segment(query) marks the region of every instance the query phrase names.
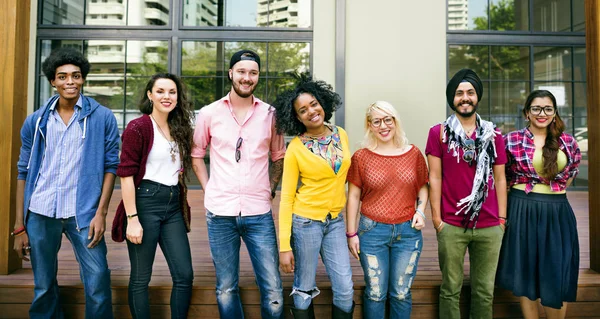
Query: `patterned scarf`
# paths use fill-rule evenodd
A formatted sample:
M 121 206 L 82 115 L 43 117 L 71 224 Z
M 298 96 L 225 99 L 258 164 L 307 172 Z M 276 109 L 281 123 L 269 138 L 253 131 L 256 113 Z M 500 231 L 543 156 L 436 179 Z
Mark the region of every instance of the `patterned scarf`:
M 497 155 L 495 145 L 495 135 L 500 133 L 495 132 L 495 125 L 491 122 L 483 120 L 476 113 L 476 136 L 474 144 L 474 148 L 473 161 L 469 162 L 470 166 L 474 160 L 477 166 L 472 188 L 471 193 L 457 203 L 458 211 L 454 214 L 458 215 L 464 212 L 463 224 L 466 230 L 471 222 L 473 222 L 473 229 L 475 229 L 480 210 L 488 195 L 488 181 L 492 178 L 492 189 L 493 187 L 493 164 Z M 473 148 L 472 144 L 465 142 L 468 139 L 458 118 L 453 114 L 443 123 L 444 129 L 442 142 L 448 143 L 448 152 L 452 152 L 452 156 L 456 158 L 458 163 L 461 159 L 459 149 L 468 150 Z
M 302 142 L 310 151 L 326 160 L 328 164 L 333 170 L 336 175 L 342 165 L 343 155 L 343 151 L 338 130 L 336 126 L 331 127 L 327 125 L 327 126 L 332 132 L 332 134 L 317 138 L 305 134 L 301 134 L 299 137 Z

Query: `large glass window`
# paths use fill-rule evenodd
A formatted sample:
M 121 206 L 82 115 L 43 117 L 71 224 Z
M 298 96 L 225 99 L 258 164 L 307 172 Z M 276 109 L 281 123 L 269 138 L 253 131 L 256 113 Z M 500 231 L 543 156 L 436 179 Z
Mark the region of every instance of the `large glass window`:
M 573 185 L 577 187 L 587 187 L 587 143 L 587 116 L 585 42 L 584 0 L 447 0 L 448 10 L 448 79 L 462 68 L 470 68 L 476 71 L 482 79 L 484 87 L 483 99 L 479 102 L 478 112 L 483 118 L 493 121 L 503 133 L 523 128 L 527 125 L 522 114 L 526 98 L 533 89 L 544 89 L 551 91 L 557 99 L 558 112 L 566 125 L 566 132 L 575 136 L 583 157 L 580 167 L 580 172 Z M 553 33 L 551 37 L 539 37 L 540 32 Z
M 39 0 L 42 4 L 42 15 L 40 24 L 45 25 L 80 25 L 103 26 L 137 26 L 168 25 L 170 20 L 170 0 L 55 0 Z
M 228 77 L 229 59 L 234 52 L 243 48 L 255 50 L 261 57 L 261 66 L 259 82 L 254 94 L 263 101 L 272 102 L 281 90 L 294 84 L 292 73 L 311 72 L 312 26 L 312 0 L 40 0 L 37 35 L 38 45 L 36 93 L 36 108 L 43 104 L 55 92 L 41 72 L 41 64 L 54 48 L 66 46 L 73 47 L 83 52 L 92 65 L 82 92 L 95 99 L 113 111 L 121 131 L 133 119 L 140 116 L 138 105 L 150 76 L 157 72 L 170 72 L 182 77 L 196 110 L 224 96 L 231 89 Z M 252 41 L 243 41 L 247 34 Z M 271 32 L 272 28 L 277 28 L 278 32 Z M 192 180 L 192 184 L 198 185 L 198 181 Z
M 216 26 L 239 27 L 264 27 L 309 28 L 311 25 L 311 0 L 225 0 L 221 1 L 211 0 L 185 0 L 182 19 L 185 26 Z
M 217 42 L 183 41 L 182 46 L 182 77 L 190 89 L 195 108 L 198 109 L 224 96 L 231 88 L 228 77 L 229 59 L 233 53 L 243 48 L 253 50 L 261 56 L 261 66 L 259 82 L 254 95 L 268 102 L 273 102 L 277 94 L 283 89 L 294 83 L 291 76 L 295 73 L 308 72 L 310 68 L 309 58 L 310 54 L 310 43 L 250 42 Z
M 470 68 L 476 71 L 482 80 L 484 87 L 483 98 L 479 103 L 478 112 L 483 116 L 493 121 L 504 133 L 521 127 L 522 121 L 520 113 L 522 109 L 525 98 L 530 91 L 530 78 L 529 73 L 530 59 L 530 46 L 498 46 L 476 45 L 450 45 L 448 49 L 449 53 L 449 67 L 448 78 L 452 77 L 459 69 Z
M 533 15 L 533 31 L 552 32 L 567 32 L 571 31 L 571 0 L 534 0 L 533 7 L 534 8 Z
M 449 31 L 487 30 L 504 32 L 509 31 L 560 32 L 583 32 L 585 28 L 584 8 L 584 0 L 447 0 L 448 27 Z
M 41 0 L 41 24 L 64 25 L 79 25 L 83 24 L 84 18 L 84 3 L 79 0 Z
M 181 2 L 183 8 L 180 15 L 183 26 L 202 27 L 210 27 L 221 26 L 241 28 L 254 27 L 303 28 L 311 28 L 312 0 L 40 0 L 42 10 L 41 25 L 79 25 L 102 26 L 163 26 L 170 25 L 172 13 L 171 2 L 178 7 Z
M 81 49 L 90 62 L 91 69 L 83 89 L 83 93 L 95 99 L 101 104 L 111 109 L 115 115 L 120 129 L 124 128 L 128 122 L 140 115 L 137 105 L 149 76 L 157 72 L 166 72 L 168 68 L 168 41 L 103 40 L 41 40 L 41 64 L 53 49 L 64 46 L 69 46 Z M 55 91 L 48 83 L 44 75 L 40 74 L 39 84 L 40 82 L 39 104 L 43 104 Z
M 585 49 L 578 47 L 525 46 L 449 45 L 448 50 L 449 63 L 448 78 L 452 77 L 460 68 L 470 68 L 476 71 L 483 81 L 484 87 L 483 99 L 479 102 L 478 114 L 494 122 L 503 133 L 523 128 L 526 124 L 522 115 L 525 100 L 531 90 L 542 89 L 551 91 L 556 98 L 558 111 L 567 126 L 567 132 L 577 137 L 583 157 L 587 159 L 587 107 L 585 73 Z M 587 185 L 587 169 L 582 169 L 583 174 L 577 179 L 578 186 Z M 533 71 L 533 78 L 529 74 L 530 67 Z M 581 164 L 587 167 L 587 160 Z M 532 52 L 533 60 L 529 60 Z

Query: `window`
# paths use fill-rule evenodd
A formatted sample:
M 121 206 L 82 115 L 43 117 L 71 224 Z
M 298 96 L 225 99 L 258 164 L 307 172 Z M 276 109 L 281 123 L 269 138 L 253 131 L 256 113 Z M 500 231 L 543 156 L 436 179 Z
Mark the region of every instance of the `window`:
M 185 17 L 183 24 L 187 26 L 194 26 L 198 27 L 207 26 L 248 27 L 266 27 L 289 28 L 311 28 L 311 12 L 312 0 L 284 1 L 264 0 L 258 1 L 236 0 L 213 1 L 197 0 L 189 0 L 184 5 L 184 12 L 190 14 L 190 18 Z M 194 17 L 196 14 L 202 16 L 206 22 L 199 25 Z
M 577 138 L 584 159 L 580 167 L 581 171 L 573 185 L 577 187 L 587 187 L 587 115 L 585 53 L 585 36 L 581 32 L 584 28 L 583 0 L 447 0 L 448 6 L 447 34 L 448 48 L 448 79 L 461 68 L 470 68 L 476 71 L 484 83 L 483 99 L 479 104 L 478 113 L 484 118 L 493 121 L 503 133 L 523 128 L 526 124 L 521 112 L 527 95 L 534 89 L 547 89 L 556 96 L 558 111 L 567 126 L 567 132 Z M 551 40 L 535 35 L 540 32 L 552 32 L 556 33 Z M 457 17 L 468 17 L 466 23 L 458 23 Z M 481 37 L 481 33 L 494 35 L 489 37 Z
M 70 0 L 39 0 L 42 7 L 42 12 L 40 22 L 40 26 L 59 25 L 111 25 L 120 26 L 124 25 L 121 21 L 114 19 L 106 19 L 106 21 L 93 21 L 93 15 L 99 15 L 103 17 L 109 15 L 119 15 L 127 17 L 126 25 L 131 26 L 168 25 L 170 13 L 169 0 L 161 1 L 125 1 L 125 5 L 122 0 L 80 0 L 76 1 Z
M 111 109 L 117 119 L 119 127 L 122 131 L 129 121 L 141 115 L 137 104 L 147 81 L 155 72 L 169 72 L 179 75 L 187 85 L 196 110 L 224 96 L 231 89 L 227 76 L 229 59 L 235 50 L 242 48 L 255 49 L 261 56 L 261 71 L 259 85 L 254 93 L 264 101 L 272 102 L 279 91 L 293 84 L 291 72 L 311 72 L 312 29 L 311 31 L 312 0 L 284 1 L 260 0 L 253 3 L 243 0 L 226 0 L 222 1 L 204 0 L 175 0 L 133 1 L 111 0 L 104 3 L 97 0 L 40 0 L 41 6 L 37 36 L 40 55 L 36 64 L 38 75 L 36 83 L 37 108 L 55 92 L 38 68 L 53 49 L 64 46 L 71 46 L 83 52 L 90 61 L 92 68 L 86 80 L 83 92 Z M 263 6 L 265 20 L 259 24 L 256 6 Z M 278 18 L 281 23 L 275 23 L 274 14 L 283 14 Z M 252 42 L 240 40 L 246 33 Z M 241 12 L 242 7 L 253 7 L 251 11 Z M 276 32 L 268 32 L 271 27 L 281 28 Z M 181 21 L 173 21 L 173 17 L 181 17 Z
M 228 79 L 229 59 L 233 53 L 243 48 L 254 50 L 261 56 L 261 66 L 259 82 L 255 94 L 260 98 L 268 103 L 273 101 L 278 93 L 294 84 L 291 76 L 293 72 L 310 72 L 310 43 L 252 42 L 211 42 L 185 41 L 182 45 L 182 78 L 189 87 L 196 110 L 222 97 L 228 93 L 231 87 Z
M 468 30 L 514 31 L 559 32 L 584 31 L 585 26 L 584 13 L 584 0 L 447 0 L 448 30 Z

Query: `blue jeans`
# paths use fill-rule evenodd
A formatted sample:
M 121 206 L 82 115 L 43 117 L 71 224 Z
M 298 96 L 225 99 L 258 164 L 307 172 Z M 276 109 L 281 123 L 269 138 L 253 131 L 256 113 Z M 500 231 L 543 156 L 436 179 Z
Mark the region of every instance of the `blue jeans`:
M 110 279 L 110 271 L 107 264 L 107 249 L 104 237 L 96 247 L 90 249 L 86 246 L 92 241 L 88 239 L 88 228 L 77 229 L 75 217 L 64 219 L 50 218 L 31 212 L 29 212 L 26 224 L 31 248 L 31 261 L 34 278 L 34 298 L 29 311 L 29 318 L 64 318 L 59 302 L 59 288 L 57 283 L 58 253 L 61 246 L 62 234 L 64 233 L 71 243 L 80 268 L 80 276 L 83 283 L 86 300 L 85 314 L 86 318 L 113 318 Z
M 386 300 L 389 293 L 390 299 L 390 319 L 397 318 L 410 319 L 412 304 L 411 286 L 417 271 L 417 267 L 423 244 L 422 232 L 411 227 L 411 220 L 398 224 L 388 224 L 376 222 L 365 216 L 361 216 L 358 228 L 358 234 L 360 242 L 360 261 L 363 269 L 366 286 L 363 298 L 364 302 L 363 314 L 365 318 L 385 318 L 385 312 Z
M 190 247 L 186 229 L 179 203 L 179 188 L 175 186 L 168 186 L 150 181 L 143 180 L 136 190 L 136 205 L 139 221 L 143 228 L 142 243 L 138 245 L 127 241 L 131 270 L 128 292 L 129 292 L 129 307 L 133 318 L 151 318 L 148 291 L 148 286 L 151 279 L 153 265 L 158 244 L 159 244 L 167 262 L 173 282 L 170 301 L 171 318 L 187 318 L 192 291 L 193 275 Z
M 345 235 L 345 224 L 341 212 L 335 219 L 329 214 L 324 221 L 308 219 L 294 214 L 292 224 L 292 234 L 291 243 L 295 261 L 294 281 L 292 293 L 295 309 L 307 309 L 313 300 L 320 292 L 316 285 L 316 275 L 318 260 L 320 255 L 330 280 L 333 294 L 333 304 L 345 312 L 350 312 L 353 304 L 353 289 L 352 274 L 347 247 L 347 241 Z
M 220 318 L 244 318 L 239 292 L 238 282 L 239 278 L 239 253 L 242 238 L 248 250 L 261 296 L 261 318 L 283 318 L 283 291 L 279 271 L 279 259 L 275 228 L 271 211 L 267 213 L 255 216 L 240 217 L 219 216 L 207 211 L 207 221 L 210 250 L 216 273 L 216 294 Z

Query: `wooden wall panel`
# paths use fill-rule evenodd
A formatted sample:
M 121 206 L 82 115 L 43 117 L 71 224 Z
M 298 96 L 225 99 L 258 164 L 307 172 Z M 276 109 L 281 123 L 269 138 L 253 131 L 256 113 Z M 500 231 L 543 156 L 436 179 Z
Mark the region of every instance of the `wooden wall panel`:
M 0 274 L 6 274 L 22 266 L 12 249 L 12 241 L 10 234 L 14 225 L 14 219 L 16 180 L 17 173 L 16 166 L 20 145 L 20 129 L 27 112 L 27 85 L 28 73 L 30 0 L 1 0 L 0 5 L 0 21 L 2 21 L 2 32 L 0 32 L 0 92 L 0 226 Z
M 589 184 L 589 208 L 590 268 L 600 273 L 600 165 L 597 164 L 600 162 L 600 0 L 585 0 L 586 28 L 587 90 L 588 126 L 588 140 L 589 146 L 588 150 L 589 170 L 588 176 Z

